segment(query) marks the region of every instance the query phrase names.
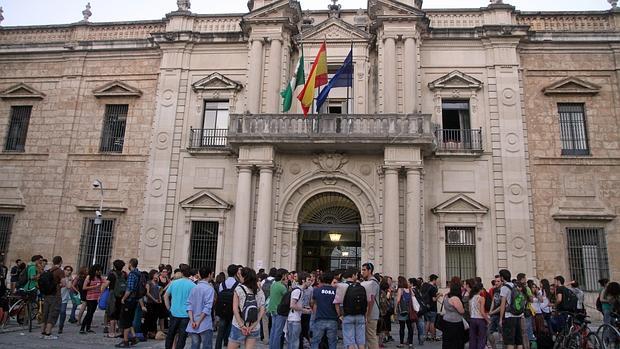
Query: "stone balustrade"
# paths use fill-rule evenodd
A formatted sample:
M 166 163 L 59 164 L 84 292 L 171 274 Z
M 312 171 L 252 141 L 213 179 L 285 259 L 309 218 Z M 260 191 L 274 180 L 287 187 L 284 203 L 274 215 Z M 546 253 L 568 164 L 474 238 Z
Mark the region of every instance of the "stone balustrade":
M 307 149 L 314 145 L 324 146 L 330 144 L 346 143 L 350 145 L 420 144 L 432 145 L 433 137 L 431 126 L 431 115 L 406 114 L 354 114 L 346 115 L 334 114 L 312 115 L 305 119 L 303 115 L 279 114 L 261 114 L 255 115 L 245 114 L 243 115 L 231 115 L 228 136 L 228 141 L 231 146 L 245 144 L 274 142 L 281 146 L 291 146 L 300 145 Z
M 482 26 L 484 23 L 484 17 L 482 12 L 478 11 L 457 11 L 453 12 L 435 11 L 430 10 L 426 14 L 430 21 L 430 26 L 433 28 L 470 28 Z
M 220 16 L 218 17 L 197 17 L 194 22 L 194 32 L 207 33 L 230 32 L 240 32 L 241 30 L 240 24 L 242 19 L 240 16 L 228 17 L 224 17 Z
M 615 30 L 615 24 L 613 14 L 606 12 L 594 13 L 596 12 L 587 13 L 583 12 L 577 13 L 530 13 L 524 12 L 517 15 L 517 24 L 530 26 L 530 30 L 537 31 L 566 31 L 589 32 L 601 32 Z

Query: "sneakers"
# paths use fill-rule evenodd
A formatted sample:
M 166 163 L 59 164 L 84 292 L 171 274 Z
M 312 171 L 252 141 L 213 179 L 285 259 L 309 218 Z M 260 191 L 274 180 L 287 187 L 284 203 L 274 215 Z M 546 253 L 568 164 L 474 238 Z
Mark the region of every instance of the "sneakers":
M 49 340 L 57 340 L 58 338 L 58 336 L 52 335 L 51 334 L 46 336 L 45 335 L 44 339 Z
M 132 346 L 128 343 L 130 342 L 121 341 L 121 342 L 115 345 L 115 347 L 120 348 L 128 348 Z

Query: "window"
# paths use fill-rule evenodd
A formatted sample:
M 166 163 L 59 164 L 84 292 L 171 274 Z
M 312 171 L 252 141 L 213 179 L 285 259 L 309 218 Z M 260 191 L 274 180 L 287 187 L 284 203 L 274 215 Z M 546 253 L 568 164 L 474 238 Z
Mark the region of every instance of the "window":
M 322 106 L 320 113 L 331 114 L 348 114 L 352 113 L 353 107 L 352 101 L 353 93 L 352 88 L 347 85 L 352 85 L 353 73 L 349 74 L 341 74 L 338 80 L 334 85 L 329 92 L 328 98 Z M 341 65 L 328 65 L 328 81 L 331 81 L 335 74 L 341 67 Z M 326 88 L 326 85 L 320 87 L 320 90 Z M 313 107 L 316 108 L 316 101 Z
M 95 252 L 95 245 L 97 245 L 96 250 L 96 257 L 95 262 L 103 267 L 103 274 L 106 274 L 109 268 L 111 256 L 114 233 L 114 219 L 102 219 L 100 225 L 95 224 L 95 218 L 85 218 L 83 224 L 80 242 L 80 247 L 78 261 L 78 267 L 93 265 L 93 256 Z M 98 233 L 98 240 L 97 237 L 97 231 Z
M 227 143 L 227 134 L 229 123 L 229 101 L 205 101 L 205 104 L 203 120 L 203 125 L 200 136 L 200 142 L 199 146 L 225 146 Z
M 217 255 L 217 246 L 219 226 L 218 222 L 198 221 L 192 221 L 191 226 L 190 250 L 189 255 L 189 265 L 198 268 L 206 265 L 215 271 Z
M 25 149 L 25 145 L 29 122 L 32 109 L 32 106 L 12 106 L 11 109 L 10 123 L 5 146 L 5 151 L 16 151 L 23 152 Z
M 0 265 L 7 265 L 6 262 L 5 257 L 8 250 L 10 239 L 12 225 L 13 215 L 0 215 Z
M 126 123 L 128 112 L 128 105 L 106 105 L 105 113 L 105 117 L 102 134 L 100 149 L 101 152 L 122 153 L 123 148 Z
M 469 101 L 465 100 L 446 100 L 442 102 L 442 119 L 443 137 L 442 142 L 447 143 L 451 142 L 458 143 L 468 141 L 467 137 L 464 133 L 470 129 Z
M 446 277 L 449 279 L 456 275 L 463 280 L 476 277 L 475 240 L 475 227 L 445 227 L 446 241 Z
M 572 279 L 577 281 L 582 289 L 588 291 L 594 291 L 598 290 L 598 279 L 609 277 L 609 271 L 607 250 L 607 246 L 603 229 L 593 228 L 567 228 L 567 244 L 571 277 L 566 279 Z
M 558 104 L 558 108 L 560 119 L 560 138 L 562 146 L 562 155 L 590 155 L 588 144 L 586 122 L 583 104 L 566 104 Z

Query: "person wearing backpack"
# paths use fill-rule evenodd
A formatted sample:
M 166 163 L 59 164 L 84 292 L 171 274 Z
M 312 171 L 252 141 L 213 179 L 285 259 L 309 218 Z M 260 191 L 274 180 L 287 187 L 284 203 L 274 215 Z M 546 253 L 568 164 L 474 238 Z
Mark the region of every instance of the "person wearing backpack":
M 138 304 L 138 301 L 145 295 L 146 285 L 146 279 L 138 269 L 138 261 L 135 257 L 129 260 L 128 267 L 130 271 L 127 277 L 127 281 L 125 289 L 122 293 L 120 304 L 121 302 L 118 324 L 119 329 L 123 330 L 123 340 L 116 345 L 116 347 L 129 347 L 129 333 L 132 332 L 134 318 Z M 120 286 L 122 279 L 116 279 L 115 290 Z M 135 337 L 131 339 L 133 344 L 137 344 L 137 340 Z
M 270 300 L 266 311 L 271 314 L 272 322 L 269 338 L 269 349 L 282 349 L 284 341 L 283 335 L 284 327 L 286 324 L 288 314 L 279 314 L 278 309 L 282 300 L 288 292 L 287 279 L 288 271 L 285 269 L 278 269 L 275 278 L 275 282 L 271 285 L 270 292 Z
M 380 287 L 379 281 L 374 276 L 374 264 L 370 262 L 362 264 L 361 274 L 364 280 L 361 284 L 366 290 L 368 301 L 366 316 L 367 322 L 365 332 L 367 345 L 369 349 L 379 349 L 379 341 L 377 335 L 377 325 L 380 315 L 379 303 Z
M 59 317 L 62 300 L 61 295 L 61 282 L 65 275 L 62 269 L 62 258 L 56 255 L 53 259 L 53 267 L 39 275 L 39 290 L 43 296 L 42 327 L 42 331 L 41 338 L 54 340 L 59 338 L 51 334 L 52 329 L 56 323 Z
M 558 332 L 562 330 L 566 324 L 568 316 L 567 312 L 575 313 L 577 309 L 577 296 L 570 290 L 564 286 L 565 280 L 563 276 L 559 275 L 554 278 L 556 299 L 555 304 L 556 315 L 552 317 L 552 322 L 555 332 Z
M 429 281 L 422 286 L 421 290 L 420 290 L 425 302 L 429 306 L 429 310 L 424 315 L 425 325 L 426 341 L 438 341 L 441 339 L 437 336 L 435 326 L 435 322 L 437 315 L 437 302 L 438 298 L 442 296 L 438 289 L 437 284 L 439 279 L 437 275 L 431 274 L 429 277 Z
M 226 348 L 228 345 L 228 337 L 229 337 L 232 324 L 233 312 L 233 308 L 232 304 L 234 295 L 234 291 L 238 284 L 238 277 L 242 266 L 232 264 L 227 267 L 227 277 L 224 282 L 219 285 L 215 305 L 215 314 L 219 319 L 219 324 L 217 333 L 215 349 L 221 349 L 223 344 Z
M 262 290 L 265 295 L 266 301 L 266 306 L 268 306 L 270 302 L 270 291 L 271 287 L 275 281 L 275 277 L 277 272 L 277 268 L 271 268 L 266 278 L 262 281 L 260 285 Z M 267 324 L 267 334 L 271 333 L 272 324 L 272 320 L 271 315 L 267 310 L 266 314 Z M 264 331 L 261 327 L 261 335 L 263 331 Z M 264 338 L 261 336 L 261 340 Z
M 108 338 L 116 338 L 117 324 L 120 317 L 120 311 L 122 307 L 121 300 L 125 292 L 127 284 L 127 279 L 123 272 L 125 262 L 117 259 L 113 261 L 113 270 L 110 271 L 107 276 L 107 286 L 109 289 L 109 294 L 108 306 L 106 309 L 106 314 L 109 321 L 108 334 Z
M 229 339 L 228 349 L 237 349 L 242 345 L 247 349 L 253 349 L 259 337 L 259 323 L 265 313 L 265 297 L 263 292 L 258 285 L 258 280 L 255 272 L 252 268 L 244 267 L 239 274 L 239 280 L 240 284 L 236 287 L 233 296 L 233 312 L 234 314 Z
M 302 328 L 301 322 L 302 320 L 302 314 L 310 314 L 311 312 L 310 307 L 304 307 L 302 299 L 304 290 L 308 289 L 311 283 L 310 275 L 304 272 L 300 272 L 298 275 L 298 279 L 299 285 L 293 288 L 291 291 L 289 299 L 289 313 L 287 319 L 287 349 L 298 349 L 301 336 Z
M 182 277 L 173 281 L 168 287 L 164 295 L 164 302 L 166 307 L 170 313 L 170 319 L 168 331 L 166 336 L 165 345 L 165 349 L 172 349 L 175 336 L 177 336 L 176 349 L 181 349 L 185 347 L 187 336 L 186 329 L 190 321 L 186 305 L 191 291 L 196 285 L 189 279 L 190 273 L 190 266 L 182 263 L 179 267 Z
M 400 340 L 400 344 L 397 345 L 397 348 L 401 348 L 406 345 L 413 345 L 413 324 L 409 315 L 410 307 L 409 305 L 412 301 L 413 296 L 407 279 L 402 276 L 398 276 L 398 288 L 395 300 L 396 315 L 400 326 L 399 332 Z M 404 342 L 405 336 L 405 326 L 407 329 L 407 343 Z
M 329 349 L 336 349 L 338 337 L 337 335 L 338 323 L 338 315 L 334 306 L 334 301 L 336 293 L 336 288 L 331 285 L 334 278 L 334 274 L 330 272 L 326 272 L 321 275 L 321 282 L 318 287 L 313 289 L 313 312 L 314 316 L 313 335 L 311 341 L 311 349 L 318 349 L 323 337 L 327 336 L 328 345 Z
M 43 266 L 42 262 L 43 258 L 41 255 L 36 255 L 31 258 L 31 262 L 29 262 L 25 269 L 19 274 L 17 283 L 15 288 L 19 291 L 28 292 L 35 292 L 38 286 L 37 281 L 39 277 L 43 270 Z
M 342 277 L 346 281 L 338 285 L 337 291 L 334 301 L 339 318 L 342 322 L 342 330 L 344 347 L 347 349 L 356 349 L 354 348 L 364 349 L 366 342 L 366 338 L 365 333 L 367 305 L 368 305 L 366 290 L 361 284 L 357 282 L 357 270 L 353 269 L 348 269 L 342 273 Z
M 504 283 L 500 291 L 501 302 L 500 305 L 500 317 L 499 324 L 502 331 L 503 341 L 506 349 L 523 349 L 523 341 L 521 321 L 525 306 L 525 297 L 518 289 L 515 284 L 511 282 L 511 272 L 505 269 L 498 271 Z

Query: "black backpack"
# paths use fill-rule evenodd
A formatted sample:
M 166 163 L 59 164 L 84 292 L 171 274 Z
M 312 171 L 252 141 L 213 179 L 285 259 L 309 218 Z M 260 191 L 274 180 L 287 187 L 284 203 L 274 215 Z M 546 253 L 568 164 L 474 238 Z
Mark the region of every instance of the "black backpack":
M 18 277 L 18 280 L 16 284 L 16 288 L 20 289 L 25 287 L 29 280 L 28 279 L 28 267 L 25 267 L 20 273 Z
M 261 287 L 265 296 L 265 299 L 268 299 L 270 296 L 270 289 L 275 279 L 266 279 Z
M 365 315 L 367 308 L 367 296 L 365 288 L 359 283 L 350 283 L 345 293 L 343 304 L 344 315 Z
M 577 306 L 578 300 L 576 294 L 569 289 L 565 287 L 564 286 L 565 291 L 563 293 L 563 297 L 561 305 L 561 310 L 572 312 L 574 312 L 577 310 Z
M 138 284 L 138 288 L 136 293 L 136 297 L 138 298 L 142 298 L 146 296 L 147 291 L 146 286 L 147 282 L 147 278 L 144 273 L 140 273 L 140 276 Z
M 417 313 L 418 317 L 422 316 L 430 311 L 430 309 L 429 305 L 425 302 L 424 298 L 417 289 L 414 289 L 414 294 L 419 304 L 419 309 Z
M 241 288 L 245 295 L 245 300 L 242 307 L 240 305 L 241 316 L 244 321 L 244 325 L 248 326 L 258 321 L 258 304 L 256 299 L 256 295 L 252 292 L 248 293 L 243 285 Z
M 219 317 L 227 321 L 231 321 L 233 317 L 233 303 L 234 289 L 238 286 L 238 282 L 235 282 L 232 288 L 228 289 L 225 282 L 222 282 L 222 291 L 219 292 L 215 306 L 215 314 Z
M 52 295 L 56 293 L 57 286 L 54 278 L 53 271 L 56 269 L 51 269 L 43 272 L 39 278 L 38 283 L 39 288 L 40 292 L 44 295 Z
M 290 303 L 292 292 L 297 289 L 301 289 L 298 287 L 294 287 L 294 288 L 287 292 L 283 297 L 280 303 L 277 308 L 277 314 L 283 316 L 288 316 L 290 312 Z

